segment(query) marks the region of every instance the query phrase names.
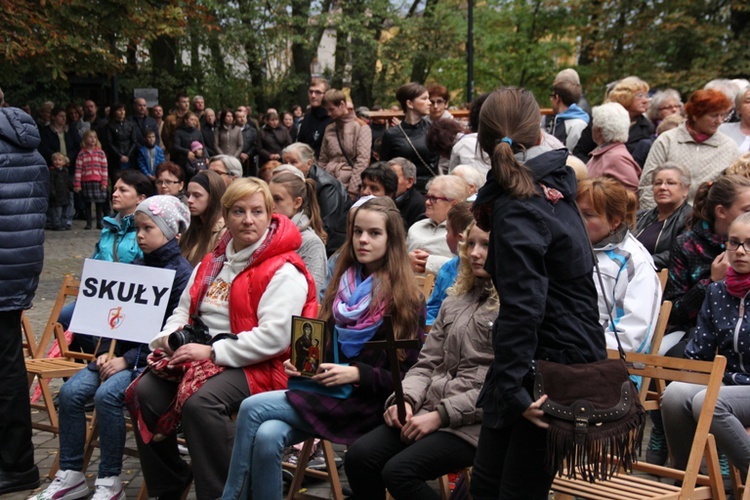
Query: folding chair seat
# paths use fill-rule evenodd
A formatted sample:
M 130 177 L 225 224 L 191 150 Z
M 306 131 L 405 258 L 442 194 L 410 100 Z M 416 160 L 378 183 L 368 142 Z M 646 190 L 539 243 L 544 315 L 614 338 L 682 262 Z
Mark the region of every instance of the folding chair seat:
M 621 500 L 626 499 L 724 499 L 725 495 L 715 441 L 709 430 L 727 359 L 719 355 L 711 362 L 666 357 L 654 355 L 627 353 L 630 374 L 643 377 L 645 388 L 651 379 L 656 380 L 655 391 L 641 390 L 642 405 L 648 410 L 659 409 L 661 395 L 667 382 L 676 381 L 702 385 L 706 385 L 706 393 L 685 471 L 639 462 L 633 466 L 634 471 L 647 473 L 652 476 L 628 474 L 620 470 L 609 480 L 592 483 L 581 479 L 569 479 L 565 477 L 556 477 L 552 486 L 556 499 L 588 498 Z M 699 474 L 699 469 L 705 459 L 708 475 Z M 610 357 L 618 357 L 617 351 L 610 351 Z M 677 481 L 682 486 L 674 486 Z

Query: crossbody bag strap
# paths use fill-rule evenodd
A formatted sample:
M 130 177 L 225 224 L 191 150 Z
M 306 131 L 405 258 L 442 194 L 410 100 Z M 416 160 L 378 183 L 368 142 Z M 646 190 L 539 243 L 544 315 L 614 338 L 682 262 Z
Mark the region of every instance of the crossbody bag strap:
M 345 151 L 340 138 L 339 131 L 338 127 L 334 124 L 334 128 L 336 133 L 336 135 L 340 149 L 343 155 L 346 160 L 348 165 L 352 168 L 354 168 L 354 166 L 352 162 L 349 158 Z
M 428 169 L 431 174 L 435 177 L 438 175 L 425 161 L 421 156 L 406 133 L 402 127 L 401 123 L 399 123 L 398 127 L 401 131 L 414 153 L 415 153 L 424 167 Z
M 623 349 L 611 310 L 611 307 L 607 298 L 603 280 L 595 250 L 589 238 L 589 246 L 591 249 L 596 273 L 602 294 L 610 321 L 611 328 L 614 334 L 617 343 L 619 355 L 624 363 L 626 360 L 625 351 Z M 584 219 L 577 204 L 574 200 L 573 203 L 588 239 L 588 234 Z

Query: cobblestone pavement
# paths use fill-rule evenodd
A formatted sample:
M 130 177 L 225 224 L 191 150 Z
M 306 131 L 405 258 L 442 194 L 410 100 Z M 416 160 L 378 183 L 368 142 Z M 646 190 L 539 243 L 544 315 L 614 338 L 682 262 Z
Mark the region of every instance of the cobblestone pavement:
M 38 341 L 48 319 L 64 276 L 71 273 L 79 278 L 85 259 L 91 256 L 99 236 L 99 230 L 83 230 L 84 221 L 74 221 L 72 231 L 46 231 L 45 254 L 45 261 L 32 309 L 26 312 L 31 322 L 34 333 Z M 25 499 L 47 487 L 50 481 L 47 477 L 54 462 L 58 449 L 58 438 L 47 431 L 33 430 L 33 442 L 35 449 L 35 458 L 42 477 L 42 483 L 39 489 L 20 492 L 1 496 L 4 500 L 20 500 Z M 123 463 L 123 471 L 121 477 L 126 486 L 127 498 L 136 498 L 143 481 L 138 459 L 126 456 Z M 92 494 L 98 466 L 98 450 L 96 450 L 86 475 Z M 310 483 L 308 492 L 328 498 L 329 489 L 325 483 Z M 39 421 L 46 419 L 46 412 L 32 410 L 32 420 Z M 131 433 L 126 444 L 126 448 L 135 448 L 135 441 Z M 58 391 L 60 383 L 52 383 L 53 393 Z M 187 498 L 195 499 L 194 487 Z M 339 453 L 343 454 L 341 447 L 336 447 Z M 344 476 L 341 481 L 346 484 Z

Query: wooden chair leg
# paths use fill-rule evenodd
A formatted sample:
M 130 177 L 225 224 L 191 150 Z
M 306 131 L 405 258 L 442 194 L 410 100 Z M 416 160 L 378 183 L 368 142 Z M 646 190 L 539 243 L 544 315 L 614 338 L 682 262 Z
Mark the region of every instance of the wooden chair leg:
M 446 474 L 438 478 L 440 493 L 441 500 L 449 500 L 451 492 L 450 487 L 449 476 Z
M 99 436 L 98 418 L 97 417 L 96 411 L 94 411 L 87 429 L 87 435 L 84 449 L 83 466 L 82 472 L 86 472 L 95 448 L 97 444 L 96 442 Z
M 331 442 L 327 440 L 321 440 L 321 444 L 323 447 L 323 451 L 329 477 L 329 482 L 331 486 L 331 492 L 333 500 L 343 500 L 344 496 L 342 490 L 338 471 L 335 460 L 335 454 L 333 450 Z
M 60 454 L 59 450 L 58 450 L 53 461 L 52 465 L 48 474 L 48 478 L 51 480 L 54 480 L 56 473 L 59 469 L 59 462 Z
M 287 500 L 297 500 L 319 498 L 312 495 L 300 492 L 305 475 L 310 475 L 318 478 L 325 479 L 329 482 L 331 489 L 331 498 L 335 500 L 343 500 L 344 496 L 342 490 L 339 476 L 335 461 L 335 454 L 333 450 L 332 445 L 329 441 L 322 439 L 320 441 L 327 469 L 327 472 L 308 470 L 307 465 L 312 454 L 315 438 L 309 438 L 303 443 L 303 448 L 298 457 L 297 465 L 294 468 L 294 476 L 287 496 Z M 293 467 L 285 465 L 288 469 Z

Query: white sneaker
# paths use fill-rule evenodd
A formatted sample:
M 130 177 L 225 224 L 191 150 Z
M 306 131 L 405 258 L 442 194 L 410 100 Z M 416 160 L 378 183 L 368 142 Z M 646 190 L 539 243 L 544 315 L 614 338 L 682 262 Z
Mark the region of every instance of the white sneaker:
M 58 470 L 53 481 L 44 491 L 30 498 L 29 500 L 74 500 L 88 496 L 89 491 L 84 474 L 80 471 L 64 470 L 66 471 Z
M 124 487 L 118 475 L 105 478 L 98 478 L 95 483 L 96 490 L 91 500 L 125 500 L 126 498 Z

